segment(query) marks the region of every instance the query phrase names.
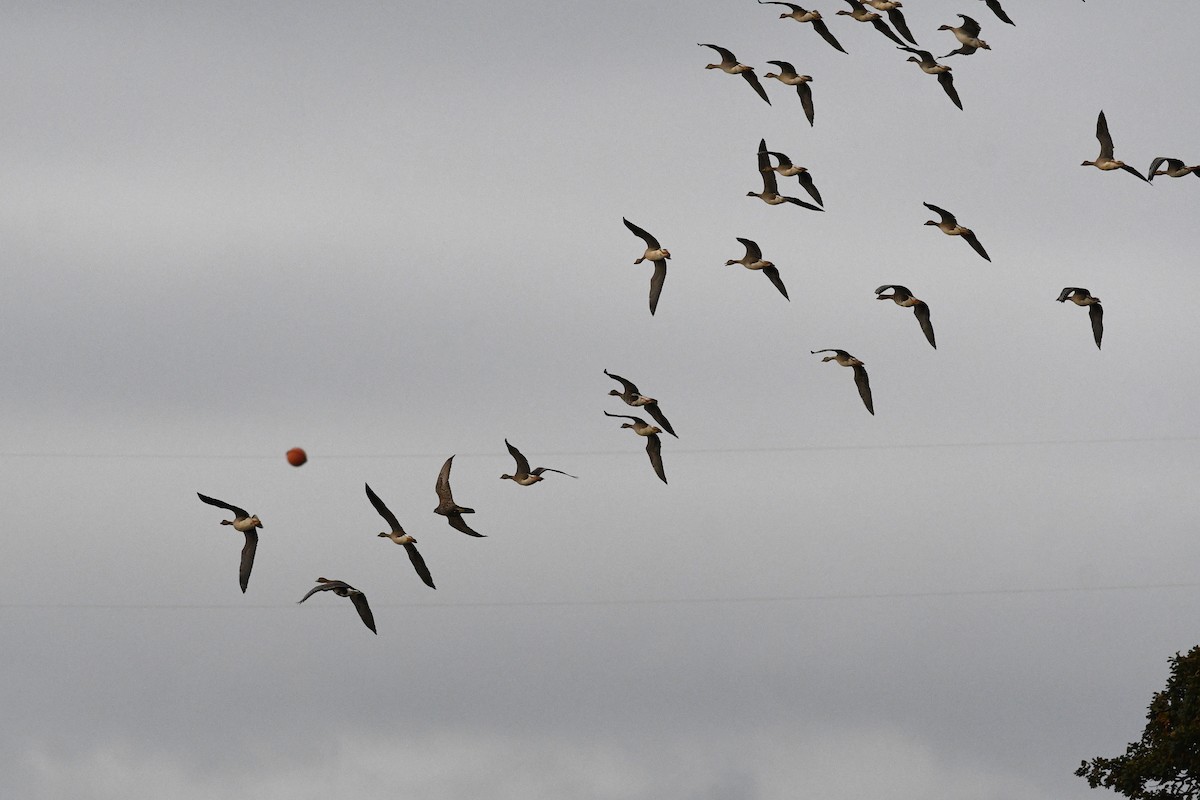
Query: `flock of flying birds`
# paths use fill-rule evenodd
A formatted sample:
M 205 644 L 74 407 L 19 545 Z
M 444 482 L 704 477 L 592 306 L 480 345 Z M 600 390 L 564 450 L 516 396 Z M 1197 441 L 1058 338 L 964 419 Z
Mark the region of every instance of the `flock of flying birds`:
M 851 10 L 840 9 L 835 14 L 870 24 L 902 50 L 913 54 L 906 61 L 915 62 L 924 73 L 936 76 L 941 87 L 957 108 L 963 108 L 948 65 L 940 64 L 931 52 L 910 46 L 917 43 L 901 10 L 903 3 L 890 0 L 843 0 Z M 758 143 L 756 167 L 763 184 L 762 192 L 749 191 L 746 196 L 758 198 L 770 206 L 788 204 L 814 211 L 824 211 L 822 198 L 806 167 L 796 165 L 786 154 L 769 149 L 764 139 Z M 1150 184 L 1155 176 L 1181 177 L 1192 174 L 1200 178 L 1200 165 L 1188 166 L 1179 158 L 1156 156 L 1144 177 L 1138 169 L 1115 158 L 1113 142 L 1103 110 L 1098 114 L 1096 135 L 1101 151 L 1095 160 L 1081 163 L 1104 171 L 1123 170 Z M 645 243 L 647 249 L 634 263 L 651 262 L 654 266 L 649 295 L 650 314 L 654 315 L 662 293 L 671 254 L 653 234 L 624 218 L 624 225 Z M 882 285 L 875 290 L 878 300 L 891 300 L 901 307 L 912 308 L 925 339 L 936 349 L 936 341 L 928 305 L 902 285 Z M 720 60 L 705 67 L 743 78 L 763 101 L 772 104 L 753 67 L 740 62 L 732 51 L 716 44 L 698 43 L 720 55 Z M 801 75 L 789 61 L 769 60 L 779 70 L 762 75 L 796 87 L 809 126 L 815 126 L 815 109 L 809 75 Z M 961 25 L 941 25 L 937 31 L 950 31 L 960 46 L 940 58 L 958 55 L 966 56 L 992 48 L 982 39 L 980 22 L 960 13 Z M 785 298 L 789 299 L 782 276 L 773 262 L 764 259 L 760 246 L 751 239 L 736 237 L 746 250 L 743 258 L 726 260 L 726 265 L 739 264 L 749 270 L 762 272 Z M 758 0 L 759 4 L 780 5 L 790 9 L 778 18 L 809 24 L 830 46 L 843 53 L 847 52 L 824 21 L 821 12 L 778 0 Z M 924 222 L 950 236 L 961 237 L 981 258 L 992 261 L 973 229 L 960 225 L 952 212 L 927 202 L 922 204 L 940 218 Z M 851 368 L 865 409 L 875 414 L 869 381 L 863 361 L 842 349 L 811 350 L 811 354 L 834 353 L 821 359 Z M 1103 309 L 1098 298 L 1082 287 L 1065 287 L 1057 300 L 1088 307 L 1095 345 L 1100 349 L 1103 332 Z M 779 194 L 778 178 L 795 176 L 813 202 Z M 997 0 L 983 0 L 1001 22 L 1016 26 Z M 660 444 L 652 439 L 649 451 L 657 472 L 662 478 Z M 634 417 L 634 432 L 649 436 L 661 431 Z M 887 20 L 868 8 L 887 13 Z
M 938 63 L 931 53 L 909 45 L 918 45 L 901 11 L 902 3 L 891 0 L 842 0 L 851 7 L 835 14 L 869 24 L 907 53 L 924 73 L 936 76 L 941 87 L 957 108 L 963 108 L 951 76 L 951 67 Z M 762 192 L 746 192 L 769 205 L 791 204 L 811 211 L 824 211 L 822 197 L 806 167 L 795 165 L 786 154 L 768 149 L 765 139 L 759 142 L 755 163 L 763 185 Z M 628 420 L 620 425 L 645 439 L 651 467 L 660 480 L 667 482 L 662 456 L 661 432 L 679 438 L 654 398 L 643 394 L 633 382 L 604 370 L 621 388 L 607 392 L 653 418 L 653 424 L 638 416 L 603 412 L 606 416 Z M 1154 157 L 1146 175 L 1114 157 L 1114 146 L 1103 110 L 1097 118 L 1096 136 L 1101 148 L 1096 160 L 1081 163 L 1104 171 L 1123 170 L 1148 183 L 1160 175 L 1176 178 L 1192 174 L 1200 178 L 1200 165 L 1190 166 L 1174 157 Z M 245 535 L 239 570 L 241 592 L 246 593 L 263 522 L 240 507 L 198 493 L 200 501 L 232 512 L 234 519 L 220 521 Z M 431 574 L 412 537 L 369 485 L 364 485 L 367 498 L 389 527 L 378 535 L 404 547 L 413 567 L 425 586 L 436 588 Z M 649 295 L 650 314 L 655 314 L 665 282 L 670 251 L 646 230 L 624 218 L 624 226 L 647 245 L 635 264 L 650 262 L 653 266 Z M 451 527 L 471 537 L 484 537 L 469 526 L 462 516 L 476 512 L 455 502 L 449 485 L 453 455 L 442 466 L 434 486 L 439 502 L 433 513 L 444 516 Z M 925 339 L 936 350 L 936 341 L 929 307 L 905 286 L 891 284 L 876 288 L 877 300 L 890 300 L 901 307 L 912 308 Z M 777 267 L 765 258 L 758 244 L 747 238 L 736 237 L 746 251 L 742 258 L 726 260 L 726 266 L 738 265 L 763 273 L 785 299 L 791 299 Z M 317 592 L 329 591 L 351 600 L 365 626 L 376 633 L 374 617 L 364 593 L 344 581 L 322 578 L 298 602 L 302 603 Z M 799 74 L 791 62 L 772 60 L 778 71 L 763 74 L 796 89 L 808 123 L 816 124 L 810 76 Z M 861 400 L 870 414 L 875 414 L 869 379 L 863 361 L 842 349 L 826 348 L 810 354 L 832 353 L 821 360 L 851 368 Z M 953 213 L 929 203 L 923 204 L 940 218 L 924 222 L 947 235 L 961 237 L 983 260 L 992 260 L 972 230 L 959 224 Z M 937 30 L 951 32 L 960 46 L 941 58 L 992 49 L 980 36 L 981 24 L 961 13 L 961 26 L 942 25 Z M 772 103 L 752 67 L 739 62 L 730 50 L 714 44 L 699 44 L 717 52 L 722 60 L 705 67 L 741 76 L 764 102 Z M 1056 300 L 1088 307 L 1094 342 L 1100 349 L 1103 332 L 1103 309 L 1098 298 L 1082 287 L 1065 287 Z M 807 10 L 795 3 L 757 0 L 759 4 L 780 5 L 790 9 L 779 17 L 809 24 L 833 48 L 846 53 L 817 10 Z M 505 444 L 516 465 L 514 473 L 499 476 L 526 487 L 541 481 L 548 471 L 575 478 L 562 470 L 531 466 L 527 458 L 506 439 Z M 795 177 L 813 202 L 779 194 L 777 177 Z M 1015 26 L 997 0 L 982 0 L 1000 21 Z M 887 13 L 887 21 L 866 7 Z

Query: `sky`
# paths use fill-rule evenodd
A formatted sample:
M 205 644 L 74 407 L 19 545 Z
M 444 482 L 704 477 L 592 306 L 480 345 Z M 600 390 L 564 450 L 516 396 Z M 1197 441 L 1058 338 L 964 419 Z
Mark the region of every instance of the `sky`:
M 1081 760 L 1117 754 L 1140 735 L 1151 694 L 1165 684 L 1169 657 L 1200 640 L 1196 395 L 1200 362 L 1194 241 L 1200 182 L 1080 168 L 1096 157 L 1095 118 L 1104 109 L 1119 157 L 1144 171 L 1156 155 L 1199 163 L 1196 49 L 1170 31 L 1200 28 L 1196 3 L 1006 0 L 1011 27 L 974 0 L 911 0 L 903 10 L 920 45 L 940 57 L 959 45 L 941 26 L 973 15 L 992 49 L 949 59 L 964 111 L 877 31 L 818 5 L 848 55 L 770 6 L 744 2 L 461 2 L 438 4 L 269 2 L 8 4 L 0 36 L 3 75 L 0 313 L 9 332 L 0 348 L 0 521 L 7 532 L 1 565 L 0 795 L 27 798 L 387 797 L 773 800 L 800 797 L 918 800 L 1070 800 L 1099 795 L 1072 773 Z M 662 436 L 667 485 L 653 475 L 641 440 L 601 412 L 625 413 L 605 368 L 658 399 L 680 437 Z M 756 201 L 758 139 L 811 169 L 825 213 Z M 765 80 L 770 107 L 696 43 L 722 44 L 762 75 L 777 58 L 812 76 L 816 125 L 808 126 L 793 89 Z M 241 538 L 197 492 L 244 507 L 264 522 L 248 593 L 236 585 Z M 417 541 L 439 588 L 425 588 L 365 497 L 368 482 Z M 453 492 L 484 539 L 464 537 L 432 513 L 436 472 L 454 453 Z M 673 252 L 657 315 L 647 313 L 648 267 L 625 216 Z M 874 287 L 896 283 L 929 303 L 939 348 L 929 348 L 909 310 L 874 300 Z M 370 635 L 347 600 L 323 592 L 297 606 L 318 576 L 345 580 L 368 595 L 380 634 Z M 1103 351 L 1094 346 L 1085 309 L 1053 302 L 1065 285 L 1090 288 L 1106 308 Z M 977 234 L 993 261 L 928 226 L 924 201 L 950 210 Z M 866 362 L 876 415 L 862 408 L 850 371 L 808 352 L 841 347 Z M 495 478 L 513 469 L 505 438 L 538 465 L 567 471 L 528 488 Z M 745 236 L 777 264 L 792 300 L 738 265 Z M 296 445 L 310 456 L 298 470 L 283 458 Z

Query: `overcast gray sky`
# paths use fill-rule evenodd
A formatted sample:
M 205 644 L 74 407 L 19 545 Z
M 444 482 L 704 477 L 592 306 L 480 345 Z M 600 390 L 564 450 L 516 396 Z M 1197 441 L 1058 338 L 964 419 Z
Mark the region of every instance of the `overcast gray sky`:
M 25 798 L 397 797 L 458 798 L 1056 800 L 1101 796 L 1071 774 L 1081 759 L 1117 753 L 1140 734 L 1151 693 L 1165 683 L 1168 656 L 1197 643 L 1197 318 L 1195 241 L 1200 182 L 1094 171 L 1096 114 L 1105 109 L 1119 157 L 1144 170 L 1156 155 L 1200 163 L 1195 45 L 1200 5 L 1176 0 L 1006 0 L 1013 28 L 973 0 L 912 0 L 903 7 L 915 37 L 938 57 L 958 46 L 939 25 L 975 16 L 993 50 L 949 59 L 965 111 L 878 32 L 818 4 L 848 55 L 751 0 L 440 3 L 9 3 L 1 28 L 0 211 L 3 504 L 0 795 Z M 655 479 L 639 439 L 600 412 L 624 413 L 605 368 L 659 399 L 680 437 L 662 437 L 668 486 Z M 760 138 L 811 170 L 827 212 L 759 203 L 754 151 Z M 720 43 L 762 73 L 777 58 L 812 76 L 817 124 L 809 128 L 793 90 L 768 80 L 769 107 L 738 78 L 704 68 L 714 54 L 696 42 Z M 265 523 L 248 593 L 236 586 L 240 539 L 196 491 L 246 507 Z M 417 539 L 439 589 L 423 587 L 363 494 L 368 481 Z M 622 216 L 651 231 L 674 253 L 656 317 L 647 312 L 648 267 Z M 431 513 L 438 467 L 455 452 L 454 492 L 485 539 L 466 538 Z M 318 575 L 346 580 L 368 594 L 380 632 L 370 636 L 346 600 L 324 593 L 296 606 Z M 902 283 L 930 304 L 939 349 L 927 346 L 910 311 L 873 299 L 875 286 Z M 993 262 L 928 226 L 923 200 L 949 209 L 978 234 Z M 842 347 L 867 362 L 877 415 L 862 409 L 850 372 L 808 353 Z M 1085 309 L 1053 302 L 1064 286 L 1085 286 L 1105 302 L 1104 350 L 1093 346 Z M 523 489 L 496 477 L 512 470 L 506 437 L 535 463 L 575 473 Z M 778 265 L 792 300 L 737 265 L 747 236 Z M 282 456 L 305 446 L 311 462 L 294 470 Z

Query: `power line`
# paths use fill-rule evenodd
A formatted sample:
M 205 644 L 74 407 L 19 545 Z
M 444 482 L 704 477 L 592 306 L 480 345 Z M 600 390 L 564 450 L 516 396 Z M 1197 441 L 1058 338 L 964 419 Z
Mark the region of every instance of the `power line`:
M 805 595 L 775 595 L 728 597 L 616 599 L 589 600 L 497 601 L 374 604 L 376 608 L 403 608 L 408 612 L 433 609 L 595 607 L 635 606 L 767 604 L 814 602 L 837 602 L 905 599 L 909 600 L 972 597 L 1043 595 L 1186 589 L 1200 588 L 1200 581 L 1153 584 L 1132 584 L 1089 587 L 1056 587 L 1000 589 L 936 590 L 898 592 L 809 594 Z M 237 610 L 254 609 L 261 610 L 298 608 L 300 604 L 197 604 L 165 603 L 161 604 L 123 603 L 0 603 L 0 611 L 11 610 Z
M 689 454 L 786 453 L 791 452 L 826 451 L 944 449 L 1121 444 L 1200 442 L 1199 436 L 1053 439 L 1002 441 L 842 444 L 821 445 L 817 444 L 771 447 L 704 448 L 672 448 L 672 455 Z M 283 453 L 270 455 L 262 454 L 133 453 L 25 452 L 0 452 L 0 458 L 25 459 L 127 459 L 138 460 L 280 460 Z M 392 459 L 426 459 L 445 458 L 450 453 L 393 453 L 319 453 L 315 456 L 321 460 Z M 541 452 L 538 457 L 624 456 L 628 450 L 607 451 L 573 451 Z M 482 452 L 459 452 L 455 455 L 460 458 L 489 457 L 500 455 L 499 451 Z

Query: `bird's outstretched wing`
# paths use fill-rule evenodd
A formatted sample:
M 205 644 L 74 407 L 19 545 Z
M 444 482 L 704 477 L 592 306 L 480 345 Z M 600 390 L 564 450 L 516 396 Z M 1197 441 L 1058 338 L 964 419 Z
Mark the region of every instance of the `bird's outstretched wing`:
M 197 493 L 200 500 L 207 504 L 222 508 L 233 512 L 236 518 L 241 519 L 250 516 L 244 509 L 238 507 L 210 497 Z
M 653 468 L 657 476 L 665 483 L 667 483 L 661 453 L 661 440 L 657 434 L 652 434 L 647 437 L 646 450 Z
M 769 266 L 763 268 L 762 272 L 767 276 L 772 283 L 786 299 L 790 300 L 785 286 L 778 270 L 775 266 Z
M 860 365 L 854 365 L 853 368 L 855 382 L 862 400 L 865 406 L 870 413 L 874 416 L 873 401 L 868 376 L 864 367 Z
M 654 315 L 664 286 L 667 269 L 667 264 L 666 259 L 661 259 L 652 262 L 654 266 L 654 271 L 651 277 L 649 293 L 649 304 L 650 314 Z
M 990 262 L 991 260 L 989 256 L 973 232 L 968 232 L 961 235 L 981 257 Z
M 350 594 L 350 598 L 363 622 L 373 633 L 377 634 L 374 618 L 365 595 L 361 592 L 357 590 L 352 590 Z
M 258 541 L 258 534 L 255 528 L 244 532 L 245 539 L 245 543 L 241 553 L 241 557 L 239 571 L 239 582 L 242 592 L 246 592 L 250 575 L 252 570 Z
M 656 238 L 638 226 L 623 218 L 623 222 L 628 229 L 644 241 L 649 249 L 660 249 L 660 244 Z
M 677 438 L 678 437 L 670 423 L 665 416 L 657 403 L 643 407 L 647 412 L 665 432 Z
M 410 542 L 403 545 L 415 570 L 424 583 L 431 588 L 436 589 L 433 580 L 424 560 L 414 544 Z
M 404 532 L 394 514 L 390 511 L 380 498 L 375 494 L 369 485 L 364 484 L 366 493 L 375 510 L 382 516 L 392 532 Z
M 518 449 L 513 446 L 505 438 L 505 443 L 509 453 L 516 460 L 516 472 L 521 475 L 526 474 L 530 474 L 530 465 L 527 459 Z
M 923 302 L 919 302 L 914 307 L 914 313 L 919 323 L 920 327 L 931 346 L 936 350 L 935 336 L 930 317 L 930 310 L 928 305 Z

